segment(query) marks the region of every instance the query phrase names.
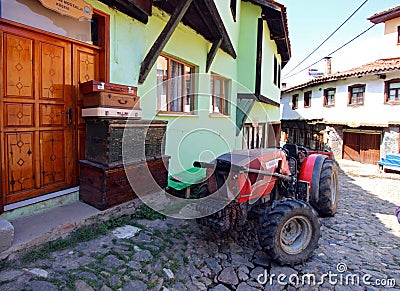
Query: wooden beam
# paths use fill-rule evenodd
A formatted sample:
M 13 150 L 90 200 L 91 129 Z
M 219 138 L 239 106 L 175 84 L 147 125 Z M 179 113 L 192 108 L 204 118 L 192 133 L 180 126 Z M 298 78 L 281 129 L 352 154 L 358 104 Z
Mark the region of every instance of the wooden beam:
M 236 59 L 237 56 L 234 48 L 231 42 L 223 22 L 218 12 L 218 10 L 213 0 L 204 0 L 204 2 L 210 13 L 212 17 L 215 21 L 217 27 L 223 39 L 224 44 L 223 47 L 224 50 L 235 59 Z
M 207 55 L 206 70 L 206 72 L 208 72 L 213 61 L 215 57 L 217 52 L 221 45 L 223 40 L 222 38 L 219 39 L 213 42 L 212 46 L 210 50 Z
M 151 0 L 126 0 L 129 2 L 134 5 L 139 9 L 148 15 L 151 15 L 152 13 L 152 4 Z
M 262 61 L 262 55 L 263 45 L 262 47 L 263 41 L 263 19 L 259 17 L 258 21 L 257 40 L 256 65 L 256 69 L 255 88 L 255 94 L 256 96 L 260 95 L 261 91 L 261 81 Z
M 260 95 L 257 96 L 258 101 L 271 105 L 276 107 L 280 107 L 280 103 L 277 102 L 265 96 L 260 94 Z
M 142 84 L 145 80 L 152 67 L 153 67 L 157 60 L 157 59 L 175 30 L 178 25 L 181 21 L 193 0 L 181 0 L 176 7 L 168 22 L 148 53 L 145 58 L 141 65 L 140 73 L 139 78 L 139 84 Z
M 148 20 L 148 16 L 144 11 L 134 4 L 130 2 L 123 0 L 98 0 L 101 2 L 107 5 L 112 8 L 114 8 L 133 18 L 138 20 L 145 24 L 147 24 Z
M 217 27 L 212 25 L 209 18 L 207 17 L 205 17 L 204 12 L 205 14 L 206 10 L 204 11 L 200 8 L 198 2 L 194 1 L 193 3 L 194 7 L 201 19 L 204 23 L 207 28 L 210 32 L 211 35 L 220 35 L 219 30 L 216 28 Z M 211 17 L 211 14 L 210 15 Z

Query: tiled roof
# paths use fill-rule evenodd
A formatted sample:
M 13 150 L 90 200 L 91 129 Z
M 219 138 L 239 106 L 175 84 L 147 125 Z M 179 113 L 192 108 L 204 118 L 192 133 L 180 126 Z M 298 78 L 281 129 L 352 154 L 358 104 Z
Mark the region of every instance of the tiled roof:
M 358 77 L 382 73 L 399 70 L 400 72 L 400 58 L 391 58 L 389 59 L 381 59 L 349 70 L 335 73 L 318 77 L 307 82 L 297 85 L 296 85 L 281 91 L 284 93 L 318 84 L 334 81 L 341 80 L 353 77 Z
M 380 23 L 396 18 L 400 17 L 400 6 L 395 6 L 397 7 L 394 7 L 385 11 L 377 13 L 366 19 L 370 21 L 376 24 Z

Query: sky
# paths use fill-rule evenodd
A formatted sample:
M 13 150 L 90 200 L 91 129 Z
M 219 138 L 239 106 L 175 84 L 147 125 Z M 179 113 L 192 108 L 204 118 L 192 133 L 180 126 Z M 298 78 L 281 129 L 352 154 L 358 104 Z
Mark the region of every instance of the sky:
M 290 60 L 282 71 L 282 81 L 290 86 L 304 82 L 310 79 L 307 69 L 291 77 L 289 77 L 328 55 L 347 42 L 374 24 L 366 19 L 374 14 L 400 5 L 400 0 L 368 0 L 352 18 L 334 34 L 331 38 L 303 63 L 293 71 L 291 70 L 316 48 L 360 6 L 366 0 L 307 0 L 303 1 L 297 0 L 277 0 L 286 6 L 287 10 L 289 33 L 292 55 Z M 332 55 L 332 72 L 347 70 L 378 59 L 382 57 L 382 51 L 379 44 L 384 32 L 384 23 L 377 25 L 348 45 Z M 325 60 L 310 67 L 321 72 L 325 72 Z

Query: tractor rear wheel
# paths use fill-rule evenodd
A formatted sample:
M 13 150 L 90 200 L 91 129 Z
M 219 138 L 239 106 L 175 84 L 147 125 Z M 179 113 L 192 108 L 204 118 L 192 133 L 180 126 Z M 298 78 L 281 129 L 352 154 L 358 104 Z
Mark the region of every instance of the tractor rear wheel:
M 332 160 L 326 159 L 323 163 L 320 175 L 319 186 L 319 193 L 314 194 L 315 196 L 311 196 L 310 203 L 316 210 L 320 216 L 325 217 L 330 216 L 334 216 L 337 211 L 338 195 L 338 172 L 336 164 Z
M 264 217 L 261 220 L 259 231 L 259 241 L 261 246 L 271 259 L 275 260 L 281 264 L 295 265 L 306 261 L 317 247 L 320 234 L 320 223 L 318 218 L 311 207 L 306 203 L 300 200 L 286 199 L 288 200 L 279 201 L 274 208 L 270 212 L 266 212 Z

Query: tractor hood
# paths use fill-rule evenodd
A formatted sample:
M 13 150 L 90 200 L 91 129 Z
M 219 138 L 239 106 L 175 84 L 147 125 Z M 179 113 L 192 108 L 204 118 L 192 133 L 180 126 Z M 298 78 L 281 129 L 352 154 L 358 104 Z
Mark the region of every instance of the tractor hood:
M 279 149 L 275 148 L 263 148 L 261 149 L 239 150 L 226 153 L 218 157 L 216 160 L 218 166 L 226 165 L 227 167 L 231 166 L 245 167 L 255 169 L 261 169 L 269 171 L 275 171 L 280 161 L 282 161 L 281 164 L 285 166 L 282 168 L 284 174 L 290 173 L 288 167 L 287 169 L 286 157 L 283 151 Z

